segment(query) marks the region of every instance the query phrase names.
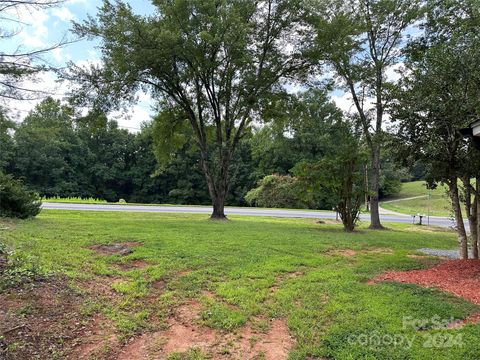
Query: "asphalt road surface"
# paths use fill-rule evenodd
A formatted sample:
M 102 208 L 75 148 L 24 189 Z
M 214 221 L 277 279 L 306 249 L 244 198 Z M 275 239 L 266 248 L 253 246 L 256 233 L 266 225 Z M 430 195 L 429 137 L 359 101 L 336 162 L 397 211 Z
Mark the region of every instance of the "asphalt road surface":
M 89 211 L 112 211 L 135 212 L 164 213 L 210 214 L 212 211 L 212 207 L 202 206 L 189 206 L 135 205 L 113 204 L 87 204 L 65 203 L 55 203 L 43 202 L 42 208 L 47 209 L 66 210 Z M 333 212 L 324 212 L 308 210 L 267 209 L 259 208 L 237 207 L 227 207 L 225 210 L 226 215 L 263 216 L 293 218 L 303 218 L 334 219 L 337 215 Z M 412 217 L 407 215 L 396 215 L 386 214 L 381 216 L 382 222 L 412 223 Z M 435 226 L 450 227 L 454 225 L 452 219 L 441 217 L 430 217 L 429 224 Z M 370 217 L 369 213 L 360 215 L 361 220 L 368 221 Z M 425 217 L 422 222 L 427 225 L 427 220 Z

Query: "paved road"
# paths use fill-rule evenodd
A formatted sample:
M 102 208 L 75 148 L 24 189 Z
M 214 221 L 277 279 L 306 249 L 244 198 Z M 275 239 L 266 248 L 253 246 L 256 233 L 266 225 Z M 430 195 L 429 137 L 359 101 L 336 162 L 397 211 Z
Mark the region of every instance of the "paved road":
M 62 203 L 54 203 L 44 202 L 41 206 L 45 209 L 70 210 L 93 211 L 113 211 L 163 213 L 185 213 L 210 214 L 212 210 L 211 207 L 203 206 L 160 206 L 138 205 L 106 204 L 84 204 Z M 261 208 L 235 207 L 227 207 L 225 211 L 227 215 L 264 216 L 294 218 L 325 218 L 330 219 L 335 218 L 335 212 L 323 212 L 308 210 L 263 209 Z M 412 223 L 412 218 L 407 215 L 389 215 L 385 214 L 380 216 L 383 222 Z M 430 217 L 430 225 L 449 227 L 453 225 L 452 219 L 437 217 Z M 362 214 L 360 218 L 365 221 L 369 220 L 369 214 Z M 426 218 L 424 223 L 426 224 Z

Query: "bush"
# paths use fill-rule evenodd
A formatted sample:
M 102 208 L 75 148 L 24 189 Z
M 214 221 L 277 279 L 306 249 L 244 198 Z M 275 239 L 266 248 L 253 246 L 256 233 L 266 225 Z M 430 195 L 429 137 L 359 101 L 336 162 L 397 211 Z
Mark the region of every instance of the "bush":
M 302 190 L 296 178 L 289 176 L 273 175 L 269 175 L 260 180 L 257 187 L 251 190 L 246 194 L 245 199 L 248 204 L 252 206 L 280 208 L 305 208 L 309 206 L 302 200 L 300 195 Z
M 23 219 L 36 216 L 40 211 L 41 202 L 37 194 L 26 189 L 21 181 L 15 179 L 10 175 L 6 175 L 0 172 L 0 217 L 14 217 Z

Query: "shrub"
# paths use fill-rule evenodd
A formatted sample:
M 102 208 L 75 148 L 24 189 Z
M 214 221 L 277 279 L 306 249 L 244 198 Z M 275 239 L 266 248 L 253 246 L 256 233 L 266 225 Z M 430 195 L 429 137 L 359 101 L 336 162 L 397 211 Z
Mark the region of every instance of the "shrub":
M 14 217 L 23 219 L 36 216 L 40 211 L 41 202 L 37 194 L 26 189 L 21 181 L 15 179 L 10 175 L 6 175 L 0 172 L 0 217 Z
M 296 178 L 290 176 L 274 175 L 269 175 L 260 180 L 257 187 L 251 190 L 246 194 L 245 199 L 248 204 L 253 206 L 279 208 L 304 208 L 308 205 L 302 200 L 300 195 L 302 190 Z

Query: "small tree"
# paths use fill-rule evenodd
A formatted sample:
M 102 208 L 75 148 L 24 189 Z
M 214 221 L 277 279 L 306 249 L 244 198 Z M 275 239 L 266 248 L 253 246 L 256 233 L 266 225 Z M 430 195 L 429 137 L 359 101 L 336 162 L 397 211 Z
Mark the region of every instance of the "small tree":
M 367 158 L 361 147 L 358 134 L 355 134 L 348 123 L 342 122 L 334 126 L 330 135 L 336 142 L 336 146 L 332 146 L 331 151 L 319 160 L 299 163 L 293 170 L 294 173 L 310 192 L 310 194 L 320 191 L 329 193 L 335 205 L 335 209 L 340 215 L 345 231 L 349 232 L 353 231 L 356 225 L 365 194 L 364 174 L 363 167 Z
M 21 181 L 15 179 L 10 175 L 6 175 L 0 172 L 0 217 L 14 217 L 23 219 L 36 216 L 40 211 L 41 202 L 37 194 L 26 189 Z

